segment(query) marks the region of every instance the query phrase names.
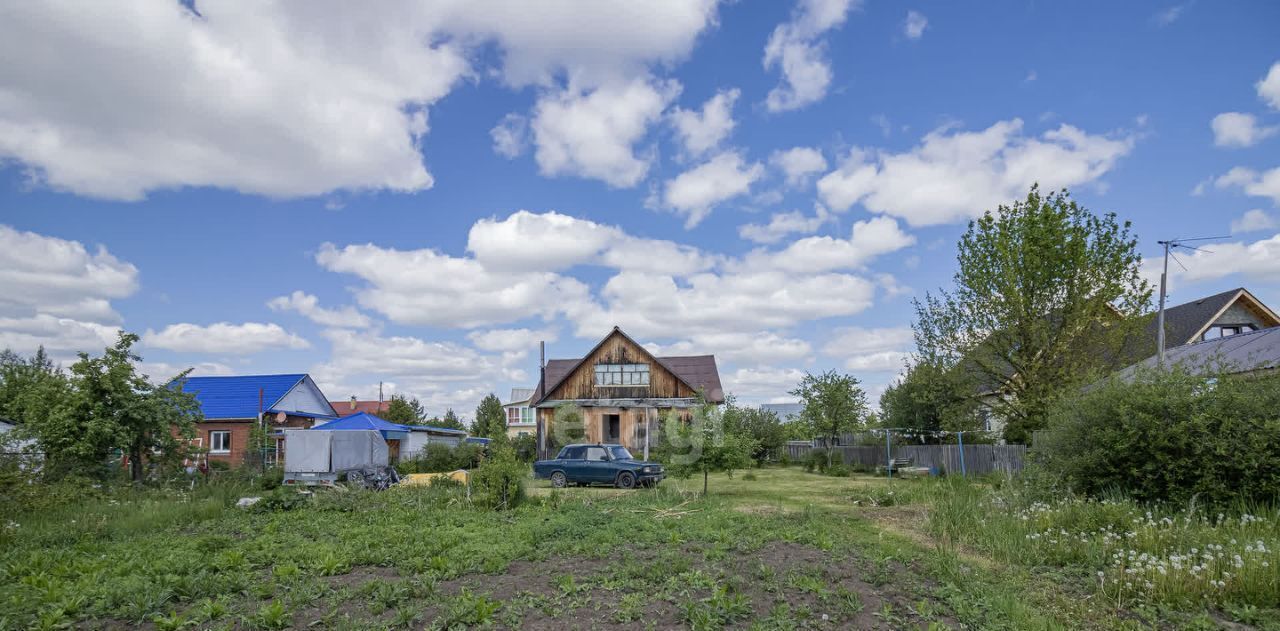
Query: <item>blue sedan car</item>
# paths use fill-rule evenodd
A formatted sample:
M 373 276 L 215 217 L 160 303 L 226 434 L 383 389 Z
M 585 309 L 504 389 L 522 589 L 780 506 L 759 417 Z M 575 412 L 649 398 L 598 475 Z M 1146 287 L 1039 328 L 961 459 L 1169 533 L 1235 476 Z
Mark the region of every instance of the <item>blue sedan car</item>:
M 561 488 L 571 483 L 580 484 L 609 484 L 624 489 L 655 485 L 664 478 L 663 467 L 658 463 L 636 460 L 625 447 L 615 444 L 574 444 L 563 447 L 555 459 L 534 462 L 535 478 L 549 479 L 554 487 Z

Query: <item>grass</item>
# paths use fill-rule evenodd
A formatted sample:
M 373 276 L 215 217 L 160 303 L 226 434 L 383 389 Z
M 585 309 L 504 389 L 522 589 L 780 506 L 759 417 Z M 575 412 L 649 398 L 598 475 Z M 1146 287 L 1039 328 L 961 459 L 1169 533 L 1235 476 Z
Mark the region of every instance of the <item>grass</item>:
M 1030 629 L 1215 627 L 1225 621 L 1276 629 L 1277 514 L 1254 507 L 1235 516 L 1153 511 L 1118 500 L 1039 502 L 1012 486 L 950 481 L 828 477 L 790 469 L 761 469 L 747 476 L 712 476 L 710 497 L 700 497 L 701 480 L 669 480 L 656 490 L 621 491 L 607 488 L 553 489 L 534 481 L 527 504 L 502 514 L 471 508 L 458 489 L 401 488 L 381 493 L 324 493 L 294 510 L 252 512 L 231 507 L 245 489 L 213 486 L 186 492 L 128 492 L 57 511 L 14 517 L 0 526 L 0 628 L 131 628 L 146 623 L 155 628 L 274 629 L 298 627 L 349 629 L 591 626 L 784 629 L 840 627 Z M 1192 547 L 1203 577 L 1191 577 Z

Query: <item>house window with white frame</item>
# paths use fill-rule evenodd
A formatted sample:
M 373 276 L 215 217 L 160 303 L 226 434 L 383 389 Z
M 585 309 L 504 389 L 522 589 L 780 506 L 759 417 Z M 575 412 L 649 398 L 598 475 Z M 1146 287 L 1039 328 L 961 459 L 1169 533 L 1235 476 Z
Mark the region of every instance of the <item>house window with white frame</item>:
M 209 431 L 210 454 L 228 454 L 231 450 L 231 432 L 226 430 Z
M 649 366 L 645 364 L 597 364 L 595 368 L 595 385 L 600 386 L 649 386 Z

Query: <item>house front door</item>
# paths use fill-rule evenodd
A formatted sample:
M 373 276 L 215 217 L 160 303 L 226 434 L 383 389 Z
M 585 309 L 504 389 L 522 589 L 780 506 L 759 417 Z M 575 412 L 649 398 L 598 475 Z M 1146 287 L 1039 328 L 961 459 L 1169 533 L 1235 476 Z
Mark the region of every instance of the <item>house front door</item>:
M 607 414 L 603 416 L 603 443 L 620 443 L 621 437 L 621 416 L 618 414 Z

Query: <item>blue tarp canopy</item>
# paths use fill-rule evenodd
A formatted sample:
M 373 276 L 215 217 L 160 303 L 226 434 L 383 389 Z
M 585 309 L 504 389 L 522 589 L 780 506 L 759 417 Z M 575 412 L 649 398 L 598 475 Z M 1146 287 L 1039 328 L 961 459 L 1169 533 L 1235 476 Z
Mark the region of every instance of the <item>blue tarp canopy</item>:
M 390 422 L 373 415 L 364 412 L 341 418 L 312 427 L 313 430 L 375 430 L 380 432 L 385 439 L 405 439 L 410 430 L 409 426 Z

